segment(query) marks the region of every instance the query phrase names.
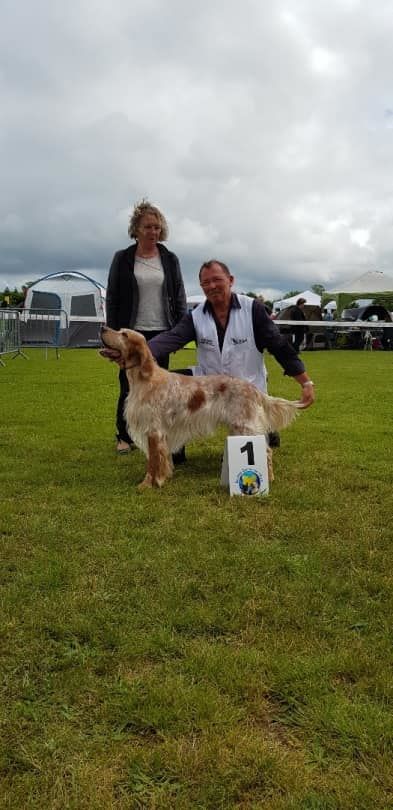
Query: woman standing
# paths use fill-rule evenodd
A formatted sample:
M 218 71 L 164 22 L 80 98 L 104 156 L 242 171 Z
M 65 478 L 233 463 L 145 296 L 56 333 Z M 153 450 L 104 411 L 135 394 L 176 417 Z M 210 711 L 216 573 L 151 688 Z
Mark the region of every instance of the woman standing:
M 136 242 L 124 250 L 116 251 L 109 272 L 106 301 L 108 326 L 114 329 L 131 328 L 143 334 L 147 340 L 175 326 L 186 312 L 186 296 L 179 261 L 176 255 L 160 243 L 168 238 L 168 228 L 165 218 L 159 209 L 146 200 L 136 204 L 130 218 L 128 234 Z M 116 414 L 117 436 L 117 452 L 121 454 L 129 452 L 133 444 L 132 438 L 128 435 L 123 413 L 125 400 L 128 393 L 128 383 L 125 371 L 121 369 L 119 373 L 120 391 Z M 164 368 L 168 368 L 170 355 L 160 358 L 159 365 Z

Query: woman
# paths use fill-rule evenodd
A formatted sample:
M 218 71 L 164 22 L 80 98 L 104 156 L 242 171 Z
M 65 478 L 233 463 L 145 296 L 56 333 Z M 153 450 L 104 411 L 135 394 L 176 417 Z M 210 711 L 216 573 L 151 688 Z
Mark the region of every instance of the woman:
M 131 238 L 137 240 L 131 246 L 115 253 L 109 272 L 106 301 L 107 315 L 107 325 L 114 329 L 131 328 L 143 334 L 147 340 L 175 326 L 186 312 L 186 296 L 178 258 L 161 243 L 168 238 L 168 228 L 165 218 L 158 208 L 154 206 L 146 199 L 136 204 L 130 219 L 128 233 Z M 117 452 L 121 454 L 129 452 L 133 445 L 132 438 L 128 435 L 123 413 L 125 400 L 128 393 L 128 381 L 124 370 L 119 370 L 120 394 L 117 407 L 116 423 L 117 427 Z M 159 365 L 168 369 L 169 355 L 160 358 Z

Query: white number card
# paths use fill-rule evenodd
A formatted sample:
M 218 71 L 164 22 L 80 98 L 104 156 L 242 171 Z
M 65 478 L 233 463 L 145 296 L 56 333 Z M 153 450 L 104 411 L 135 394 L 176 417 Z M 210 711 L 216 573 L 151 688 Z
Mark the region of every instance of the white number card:
M 269 490 L 266 445 L 265 436 L 257 436 L 228 436 L 225 444 L 221 475 L 221 485 L 229 488 L 230 495 L 253 496 L 267 495 Z

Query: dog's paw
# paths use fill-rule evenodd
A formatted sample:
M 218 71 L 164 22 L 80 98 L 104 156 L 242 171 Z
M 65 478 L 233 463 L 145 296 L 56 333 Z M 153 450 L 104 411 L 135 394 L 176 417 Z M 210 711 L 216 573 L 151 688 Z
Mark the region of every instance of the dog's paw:
M 137 492 L 141 493 L 147 489 L 151 489 L 153 485 L 152 479 L 150 474 L 147 474 L 143 480 L 137 487 Z

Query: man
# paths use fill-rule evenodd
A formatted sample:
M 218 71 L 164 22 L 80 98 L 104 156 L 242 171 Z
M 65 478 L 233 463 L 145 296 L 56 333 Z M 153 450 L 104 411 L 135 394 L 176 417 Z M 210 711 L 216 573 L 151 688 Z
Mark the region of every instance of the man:
M 235 280 L 228 267 L 220 261 L 210 260 L 203 264 L 199 273 L 199 279 L 206 301 L 184 316 L 175 327 L 149 341 L 149 346 L 156 359 L 179 349 L 191 341 L 197 341 L 197 364 L 194 373 L 198 375 L 225 374 L 246 379 L 262 391 L 266 392 L 266 376 L 262 353 L 265 348 L 272 354 L 284 369 L 285 374 L 293 377 L 301 387 L 301 401 L 305 408 L 314 403 L 314 387 L 301 360 L 269 316 L 263 304 L 256 299 L 233 293 L 232 288 Z
M 296 353 L 298 353 L 308 327 L 303 325 L 299 326 L 291 327 L 292 333 L 292 344 Z M 296 305 L 292 307 L 289 320 L 305 321 L 304 306 L 306 302 L 305 298 L 300 298 L 296 301 Z
M 328 350 L 332 349 L 334 344 L 334 329 L 330 328 L 326 328 L 324 331 L 325 343 L 325 348 Z M 323 311 L 322 318 L 325 321 L 333 321 L 333 313 L 329 310 L 325 308 Z

